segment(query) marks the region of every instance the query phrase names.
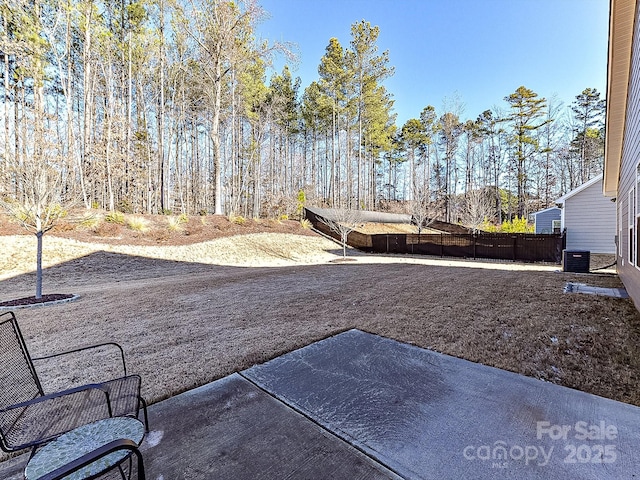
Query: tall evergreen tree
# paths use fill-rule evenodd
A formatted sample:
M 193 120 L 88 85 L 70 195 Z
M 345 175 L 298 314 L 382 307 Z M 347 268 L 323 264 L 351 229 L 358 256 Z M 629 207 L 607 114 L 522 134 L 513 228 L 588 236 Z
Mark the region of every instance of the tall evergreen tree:
M 507 119 L 511 123 L 512 133 L 511 140 L 513 148 L 513 159 L 515 166 L 518 204 L 517 215 L 523 217 L 528 213 L 526 204 L 528 179 L 528 164 L 538 149 L 539 145 L 535 131 L 547 123 L 545 118 L 546 99 L 538 97 L 537 93 L 521 85 L 516 91 L 505 98 L 511 109 Z
M 486 151 L 485 167 L 488 173 L 485 178 L 488 180 L 487 184 L 492 186 L 494 197 L 495 217 L 499 223 L 502 223 L 502 197 L 500 187 L 500 179 L 503 172 L 503 160 L 504 152 L 502 147 L 504 134 L 504 130 L 502 127 L 502 119 L 491 110 L 486 110 L 476 119 L 479 125 L 480 133 L 488 144 Z
M 344 50 L 337 38 L 331 38 L 325 50 L 325 55 L 321 58 L 318 70 L 320 78 L 319 84 L 323 95 L 330 99 L 332 112 L 331 125 L 330 176 L 328 198 L 330 205 L 339 206 L 341 202 L 341 193 L 340 186 L 341 182 L 340 167 L 340 145 L 338 133 L 340 129 L 342 113 L 346 108 L 348 90 L 351 84 L 350 80 L 352 76 L 347 68 Z
M 293 80 L 289 68 L 285 66 L 281 74 L 273 75 L 268 89 L 267 101 L 271 108 L 274 122 L 272 133 L 275 141 L 273 156 L 275 162 L 272 166 L 272 171 L 274 175 L 274 180 L 279 179 L 277 191 L 272 194 L 280 193 L 283 197 L 291 197 L 298 189 L 294 187 L 293 173 L 293 152 L 297 134 L 299 130 L 299 122 L 298 93 L 300 85 L 300 78 Z
M 384 86 L 378 84 L 375 88 L 369 89 L 365 92 L 365 103 L 367 107 L 364 113 L 363 148 L 365 156 L 365 169 L 368 169 L 361 183 L 365 183 L 361 200 L 361 205 L 368 209 L 375 209 L 377 195 L 378 167 L 381 162 L 381 154 L 392 149 L 392 140 L 396 130 L 395 123 L 396 116 L 393 112 L 393 106 L 394 102 Z
M 606 106 L 605 100 L 600 98 L 600 93 L 595 89 L 586 87 L 576 98 L 571 107 L 574 122 L 572 147 L 577 156 L 580 183 L 586 182 L 594 175 L 601 172 L 603 167 L 604 141 L 604 117 Z
M 374 97 L 367 96 L 367 92 L 373 92 L 383 80 L 393 74 L 394 68 L 389 65 L 389 52 L 385 51 L 378 55 L 378 48 L 376 44 L 379 34 L 379 27 L 373 26 L 367 21 L 363 20 L 351 25 L 351 48 L 346 54 L 347 63 L 353 72 L 354 89 L 353 93 L 355 98 L 358 137 L 357 142 L 357 178 L 356 197 L 358 206 L 360 206 L 363 186 L 361 180 L 363 166 L 363 149 L 365 140 L 363 136 L 364 120 L 369 105 L 366 99 Z
M 422 175 L 426 183 L 427 190 L 431 191 L 432 179 L 432 166 L 431 161 L 435 135 L 438 127 L 437 116 L 435 109 L 432 105 L 427 105 L 421 112 L 419 117 L 424 129 L 424 142 L 420 149 L 422 169 Z
M 444 165 L 438 165 L 436 168 L 436 179 L 438 198 L 444 205 L 446 221 L 450 222 L 454 221 L 452 206 L 452 197 L 456 194 L 457 176 L 457 155 L 459 144 L 459 139 L 463 131 L 462 124 L 458 115 L 452 112 L 447 112 L 440 117 L 438 124 L 439 141 L 440 145 L 443 149 L 444 161 Z
M 329 171 L 327 157 L 327 150 L 325 147 L 325 155 L 321 157 L 320 148 L 322 133 L 328 134 L 332 125 L 334 101 L 324 94 L 318 82 L 314 81 L 305 89 L 302 97 L 301 112 L 304 127 L 305 137 L 311 141 L 311 182 L 315 187 L 315 194 L 324 201 L 328 199 L 329 185 Z
M 535 208 L 538 210 L 552 206 L 554 199 L 552 193 L 553 189 L 557 182 L 556 175 L 553 166 L 557 160 L 558 146 L 560 142 L 561 124 L 557 121 L 563 104 L 552 97 L 549 102 L 546 111 L 546 123 L 538 131 L 540 154 L 538 164 L 537 194 L 539 203 Z
M 416 157 L 419 157 L 421 148 L 423 149 L 428 139 L 425 129 L 425 126 L 420 119 L 407 119 L 401 130 L 401 139 L 408 154 L 409 170 L 409 178 L 411 185 L 411 200 L 415 198 L 421 185 L 419 183 L 417 172 L 418 171 Z M 421 179 L 423 184 L 428 182 L 428 179 Z

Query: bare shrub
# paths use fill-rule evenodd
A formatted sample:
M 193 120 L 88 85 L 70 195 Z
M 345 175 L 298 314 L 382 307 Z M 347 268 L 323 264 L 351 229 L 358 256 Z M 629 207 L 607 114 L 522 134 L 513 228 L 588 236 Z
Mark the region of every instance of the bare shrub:
M 120 235 L 123 227 L 120 223 L 105 222 L 100 222 L 93 230 L 95 234 L 101 237 L 116 237 Z

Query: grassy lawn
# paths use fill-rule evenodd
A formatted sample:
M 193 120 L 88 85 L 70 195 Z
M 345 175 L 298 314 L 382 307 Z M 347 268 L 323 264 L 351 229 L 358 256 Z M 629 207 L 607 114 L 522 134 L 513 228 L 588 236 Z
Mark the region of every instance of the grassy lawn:
M 419 346 L 640 406 L 640 316 L 630 300 L 562 292 L 567 281 L 599 286 L 622 286 L 615 275 L 577 275 L 547 271 L 509 270 L 514 264 L 495 265 L 457 261 L 445 262 L 399 263 L 399 257 L 361 256 L 356 262 L 276 267 L 236 267 L 158 259 L 113 252 L 96 251 L 45 270 L 46 291 L 80 294 L 77 301 L 53 306 L 17 310 L 17 315 L 33 355 L 111 339 L 124 345 L 131 371 L 143 375 L 143 393 L 152 403 L 347 329 L 357 328 Z M 0 280 L 4 299 L 32 293 L 33 273 Z M 55 388 L 56 379 L 46 381 Z M 43 375 L 54 377 L 46 368 Z M 90 376 L 92 368 L 82 370 Z

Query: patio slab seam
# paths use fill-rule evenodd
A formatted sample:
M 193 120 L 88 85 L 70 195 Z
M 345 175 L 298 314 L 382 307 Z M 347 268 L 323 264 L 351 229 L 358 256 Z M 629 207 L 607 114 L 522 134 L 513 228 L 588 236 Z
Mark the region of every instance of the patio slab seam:
M 244 374 L 244 370 L 236 373 L 262 392 L 283 405 L 284 407 L 292 410 L 314 424 L 321 429 L 327 434 L 348 445 L 356 450 L 363 455 L 370 461 L 382 467 L 395 475 L 400 480 L 406 479 L 400 472 L 371 455 L 371 450 L 367 448 L 358 441 L 358 439 L 339 429 L 333 430 L 329 428 L 329 424 L 321 421 L 321 420 L 312 416 L 294 402 L 287 401 L 286 396 L 282 396 L 268 390 Z

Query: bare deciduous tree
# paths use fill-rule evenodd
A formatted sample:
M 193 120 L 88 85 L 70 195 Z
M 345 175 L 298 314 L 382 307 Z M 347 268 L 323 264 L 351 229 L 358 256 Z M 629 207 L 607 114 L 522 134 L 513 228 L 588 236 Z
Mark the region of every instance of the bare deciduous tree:
M 343 248 L 343 258 L 346 258 L 346 246 L 349 233 L 361 226 L 363 222 L 361 211 L 344 208 L 332 209 L 324 216 L 320 217 L 321 221 L 334 232 L 340 236 L 340 240 Z
M 493 205 L 493 198 L 491 193 L 486 189 L 472 189 L 465 193 L 462 207 L 459 216 L 461 223 L 465 226 L 472 229 L 475 234 L 484 222 L 491 220 L 495 212 Z
M 14 179 L 19 195 L 14 199 L 0 199 L 0 203 L 12 217 L 19 221 L 24 228 L 35 234 L 37 241 L 36 293 L 35 298 L 42 299 L 42 246 L 44 234 L 52 228 L 58 220 L 66 215 L 66 211 L 62 206 L 60 195 L 61 191 L 61 177 L 59 169 L 47 161 L 45 157 L 18 164 L 13 164 L 9 170 L 9 175 Z
M 431 199 L 431 190 L 425 185 L 419 185 L 415 182 L 412 189 L 412 199 L 409 203 L 410 211 L 412 218 L 416 225 L 417 233 L 420 234 L 423 229 L 427 227 L 435 221 L 437 217 L 441 212 L 442 207 L 441 202 L 433 201 Z

